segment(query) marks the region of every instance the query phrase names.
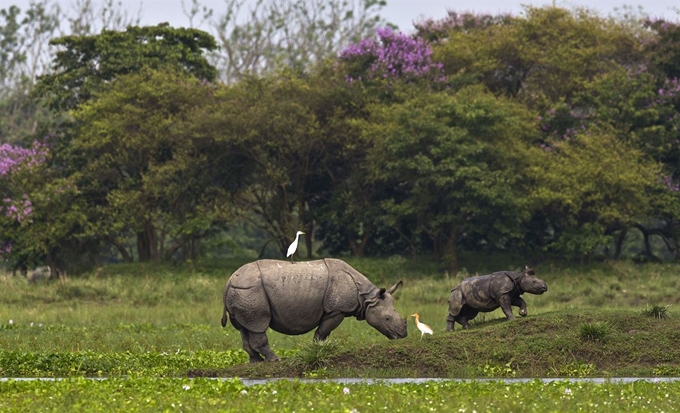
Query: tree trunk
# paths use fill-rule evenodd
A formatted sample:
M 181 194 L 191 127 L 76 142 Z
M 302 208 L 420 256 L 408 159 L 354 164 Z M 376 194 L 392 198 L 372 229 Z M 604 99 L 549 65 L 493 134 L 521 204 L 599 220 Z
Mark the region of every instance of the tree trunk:
M 454 226 L 450 230 L 449 236 L 446 243 L 445 247 L 444 258 L 447 264 L 449 273 L 451 275 L 457 274 L 458 270 L 457 240 L 458 232 L 458 228 Z
M 114 246 L 122 256 L 124 262 L 133 262 L 133 257 L 128 252 L 125 248 L 124 246 L 119 243 L 112 237 L 107 237 L 106 240 L 108 242 Z
M 138 258 L 140 262 L 152 261 L 160 262 L 161 258 L 159 254 L 158 246 L 155 228 L 151 222 L 146 222 L 143 227 L 143 230 L 137 233 L 137 240 Z
M 627 229 L 622 229 L 617 237 L 615 242 L 615 246 L 614 259 L 617 260 L 620 258 L 622 250 L 622 246 L 624 241 L 627 234 Z
M 348 240 L 350 248 L 354 257 L 364 257 L 366 248 L 371 236 L 374 223 L 371 219 L 364 227 L 363 235 L 360 243 L 357 243 L 357 238 L 352 231 L 348 233 Z
M 416 246 L 400 229 L 396 226 L 392 226 L 392 229 L 399 234 L 401 238 L 405 240 L 408 244 L 411 251 L 411 254 L 413 258 L 417 258 L 417 250 Z

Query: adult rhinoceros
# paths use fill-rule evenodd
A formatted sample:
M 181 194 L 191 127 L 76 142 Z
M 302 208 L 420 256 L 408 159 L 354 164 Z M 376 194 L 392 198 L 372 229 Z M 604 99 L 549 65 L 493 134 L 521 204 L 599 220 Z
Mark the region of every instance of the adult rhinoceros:
M 476 317 L 479 312 L 490 312 L 500 307 L 506 316 L 508 320 L 514 319 L 511 306 L 516 306 L 520 307 L 519 313 L 522 317 L 527 315 L 526 303 L 521 297 L 522 293 L 543 294 L 547 289 L 546 282 L 536 277 L 533 269 L 525 267 L 524 271 L 520 272 L 503 271 L 485 275 L 467 278 L 452 290 L 448 300 L 449 306 L 449 314 L 447 318 L 447 331 L 454 331 L 454 322 L 458 322 L 465 328 L 469 328 L 468 321 Z
M 377 288 L 363 275 L 343 261 L 336 259 L 324 259 L 307 262 L 293 262 L 273 260 L 259 260 L 245 265 L 234 272 L 226 284 L 224 295 L 224 308 L 221 326 L 226 326 L 228 313 L 233 326 L 240 331 L 244 350 L 250 355 L 250 362 L 262 361 L 261 354 L 266 361 L 279 360 L 269 347 L 266 331 L 269 327 L 278 332 L 290 335 L 304 334 L 315 328 L 314 340 L 325 340 L 334 329 L 338 327 L 344 318 L 352 316 L 365 321 L 390 339 L 403 338 L 407 336 L 406 320 L 399 316 L 394 308 L 392 295 L 403 282 L 400 281 L 389 289 Z

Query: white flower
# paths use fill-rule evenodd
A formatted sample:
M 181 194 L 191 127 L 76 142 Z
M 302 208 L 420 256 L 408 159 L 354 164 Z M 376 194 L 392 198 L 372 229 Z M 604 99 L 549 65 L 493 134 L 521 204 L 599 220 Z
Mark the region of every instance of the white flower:
M 277 393 L 277 390 L 273 390 L 272 393 L 274 395 L 278 394 Z
M 10 319 L 9 322 L 10 326 L 11 325 L 14 323 L 12 319 Z
M 350 389 L 348 387 L 344 387 L 343 390 L 343 392 L 345 395 L 350 394 Z
M 43 327 L 43 324 L 41 323 L 38 324 L 39 327 Z
M 182 386 L 184 390 L 189 390 L 190 388 L 190 386 L 188 385 L 184 385 Z
M 33 327 L 34 325 L 34 324 L 32 321 L 30 324 L 30 327 Z
M 572 394 L 572 390 L 570 388 L 566 388 L 564 392 L 565 392 L 566 395 L 570 395 Z
M 246 395 L 248 394 L 247 390 L 243 389 L 244 390 L 241 390 L 240 394 L 242 395 Z

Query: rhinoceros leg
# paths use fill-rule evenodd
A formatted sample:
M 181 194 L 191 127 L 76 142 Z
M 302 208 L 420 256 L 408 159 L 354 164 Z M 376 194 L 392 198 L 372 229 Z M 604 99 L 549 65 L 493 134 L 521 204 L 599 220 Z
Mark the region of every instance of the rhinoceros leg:
M 447 325 L 446 330 L 449 331 L 454 331 L 455 321 L 455 317 L 453 317 L 450 313 L 447 317 Z
M 520 308 L 519 311 L 519 315 L 523 317 L 527 317 L 527 305 L 523 298 L 519 296 L 515 297 L 513 297 L 512 302 L 511 304 Z
M 264 361 L 260 354 L 264 355 L 264 360 L 269 361 L 275 361 L 279 359 L 268 346 L 268 339 L 265 333 L 255 333 L 242 326 L 232 317 L 231 319 L 233 326 L 239 330 L 241 335 L 243 348 L 249 355 L 251 364 L 252 363 Z
M 315 332 L 314 337 L 314 341 L 321 341 L 326 340 L 330 333 L 340 325 L 344 318 L 344 314 L 338 313 L 327 318 L 323 318 L 320 323 L 319 326 Z
M 243 349 L 249 354 L 250 360 L 251 363 L 262 362 L 263 359 L 258 352 L 251 347 L 250 342 L 250 332 L 244 329 L 240 329 L 241 336 Z
M 474 319 L 478 315 L 479 311 L 473 308 L 466 304 L 462 306 L 459 314 L 455 317 L 455 321 L 462 325 L 466 329 L 470 329 L 469 320 Z
M 449 308 L 449 313 L 447 317 L 447 331 L 454 331 L 454 323 L 457 319 L 464 305 L 462 293 L 459 287 L 456 287 L 451 293 L 448 300 Z
M 512 301 L 510 296 L 506 294 L 499 297 L 498 301 L 503 312 L 506 316 L 508 320 L 512 320 L 515 318 L 512 311 L 512 306 L 511 308 Z
M 270 348 L 268 344 L 268 339 L 265 333 L 256 333 L 249 331 L 249 344 L 252 349 L 264 356 L 266 361 L 278 361 L 279 359 L 273 352 Z M 251 354 L 251 362 L 253 362 Z

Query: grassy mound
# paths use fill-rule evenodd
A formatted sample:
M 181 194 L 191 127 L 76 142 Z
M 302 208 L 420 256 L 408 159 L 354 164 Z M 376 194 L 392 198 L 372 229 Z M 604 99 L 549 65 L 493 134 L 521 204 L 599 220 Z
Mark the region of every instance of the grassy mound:
M 500 319 L 478 323 L 470 329 L 440 333 L 420 339 L 420 335 L 412 335 L 405 339 L 364 345 L 357 343 L 355 347 L 331 346 L 322 343 L 305 346 L 294 356 L 279 362 L 240 365 L 225 369 L 205 371 L 195 370 L 188 372 L 192 376 L 233 376 L 254 378 L 286 376 L 319 377 L 556 377 L 680 375 L 680 331 L 677 327 L 677 320 L 649 316 L 639 311 L 588 309 L 566 309 L 508 322 Z

